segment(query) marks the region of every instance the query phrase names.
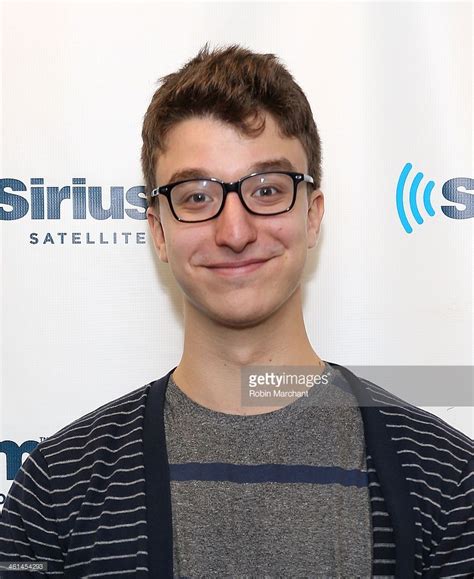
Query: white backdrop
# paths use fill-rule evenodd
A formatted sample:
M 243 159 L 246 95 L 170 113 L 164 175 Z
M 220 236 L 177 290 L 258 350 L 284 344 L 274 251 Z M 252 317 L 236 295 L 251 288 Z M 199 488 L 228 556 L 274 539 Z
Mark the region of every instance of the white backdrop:
M 180 361 L 182 342 L 181 299 L 167 266 L 155 261 L 144 218 L 140 156 L 142 119 L 159 77 L 176 70 L 208 40 L 212 46 L 237 42 L 259 51 L 279 54 L 309 98 L 322 139 L 326 212 L 319 247 L 311 252 L 306 271 L 304 310 L 308 333 L 315 350 L 323 359 L 346 365 L 473 365 L 473 219 L 455 219 L 444 214 L 440 206 L 466 207 L 443 198 L 442 187 L 449 179 L 472 178 L 472 5 L 468 3 L 252 3 L 41 3 L 3 2 L 2 7 L 1 226 L 2 324 L 1 341 L 0 506 L 8 489 L 7 460 L 12 474 L 24 441 L 37 441 L 104 403 L 163 375 Z M 420 187 L 433 180 L 432 218 L 420 204 L 424 224 L 417 224 L 407 209 L 413 233 L 406 233 L 397 214 L 395 195 L 399 175 L 407 162 L 424 174 Z M 114 218 L 98 220 L 80 204 L 81 187 L 102 188 L 103 207 L 109 208 L 111 187 L 116 195 Z M 426 407 L 471 436 L 474 432 L 472 407 Z M 47 186 L 77 199 L 62 201 L 59 220 L 54 205 L 55 190 L 50 189 L 50 207 L 41 196 Z

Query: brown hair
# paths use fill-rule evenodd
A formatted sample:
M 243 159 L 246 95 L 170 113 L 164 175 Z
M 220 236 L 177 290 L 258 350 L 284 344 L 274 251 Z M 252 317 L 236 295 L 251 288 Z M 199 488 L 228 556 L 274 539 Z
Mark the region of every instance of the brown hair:
M 290 73 L 274 54 L 260 54 L 235 44 L 209 51 L 207 42 L 201 50 L 178 71 L 160 78 L 161 86 L 157 89 L 145 114 L 142 132 L 143 143 L 141 157 L 148 203 L 153 203 L 149 193 L 157 186 L 155 173 L 157 154 L 166 150 L 165 139 L 170 129 L 180 121 L 196 116 L 210 116 L 231 124 L 246 136 L 258 136 L 265 128 L 264 114 L 269 113 L 274 117 L 283 136 L 299 138 L 308 159 L 308 171 L 314 177 L 314 189 L 320 188 L 321 176 L 321 146 L 320 139 L 310 106 L 305 95 Z

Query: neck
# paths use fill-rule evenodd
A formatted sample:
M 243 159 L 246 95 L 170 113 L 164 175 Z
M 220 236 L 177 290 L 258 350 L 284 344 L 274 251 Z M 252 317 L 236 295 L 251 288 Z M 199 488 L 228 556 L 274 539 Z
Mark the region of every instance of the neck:
M 274 400 L 271 406 L 242 406 L 241 371 L 244 366 L 254 365 L 277 366 L 317 366 L 318 373 L 324 367 L 324 363 L 312 348 L 307 335 L 303 319 L 300 288 L 298 288 L 282 307 L 257 325 L 242 327 L 231 327 L 208 317 L 186 300 L 184 308 L 185 331 L 183 355 L 173 377 L 180 389 L 198 404 L 216 411 L 233 414 L 258 414 L 271 411 L 291 403 L 292 400 L 284 399 L 277 404 Z

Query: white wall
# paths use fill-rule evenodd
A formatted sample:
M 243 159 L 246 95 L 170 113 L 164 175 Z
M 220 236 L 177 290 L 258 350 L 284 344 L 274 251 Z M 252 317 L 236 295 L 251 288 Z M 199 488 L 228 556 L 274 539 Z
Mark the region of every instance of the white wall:
M 84 177 L 88 186 L 122 187 L 126 190 L 143 184 L 139 162 L 142 119 L 159 77 L 180 67 L 208 40 L 212 45 L 239 42 L 257 51 L 278 53 L 309 97 L 323 142 L 326 213 L 319 247 L 309 256 L 304 306 L 308 332 L 316 352 L 324 359 L 346 365 L 473 365 L 473 219 L 450 219 L 439 209 L 443 205 L 465 208 L 442 198 L 442 185 L 451 178 L 472 177 L 472 7 L 467 3 L 232 3 L 2 3 L 1 179 L 17 179 L 29 188 L 22 196 L 30 201 L 30 178 L 42 177 L 46 186 L 71 186 L 73 177 Z M 39 440 L 99 405 L 161 376 L 179 362 L 182 342 L 181 299 L 167 267 L 154 259 L 144 219 L 72 219 L 71 201 L 63 201 L 61 219 L 32 219 L 30 212 L 22 218 L 1 221 L 2 329 L 1 335 L 0 441 Z M 430 178 L 435 182 L 432 199 L 435 215 L 416 225 L 410 235 L 403 230 L 394 204 L 398 175 L 407 161 L 424 174 L 423 187 Z M 473 436 L 472 408 L 454 403 L 428 409 Z M 98 244 L 100 234 L 109 242 L 114 234 L 133 233 L 128 244 Z M 5 455 L 0 452 L 0 494 L 8 491 Z M 71 244 L 71 233 L 80 233 L 82 243 Z M 136 232 L 141 232 L 146 243 L 136 244 Z M 41 243 L 49 232 L 56 243 Z M 58 232 L 66 233 L 63 244 L 58 243 Z M 0 208 L 13 209 L 2 197 Z M 87 232 L 96 244 L 85 244 Z M 33 231 L 40 243 L 30 244 Z

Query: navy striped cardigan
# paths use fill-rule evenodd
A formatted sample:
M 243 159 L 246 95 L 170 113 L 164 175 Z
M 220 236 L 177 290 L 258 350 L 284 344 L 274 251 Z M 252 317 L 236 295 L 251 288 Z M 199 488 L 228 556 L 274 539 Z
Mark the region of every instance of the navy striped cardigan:
M 39 444 L 21 467 L 6 499 L 0 524 L 0 561 L 48 562 L 47 576 L 90 577 L 129 575 L 136 577 L 172 578 L 173 554 L 170 482 L 163 416 L 166 386 L 173 369 L 165 376 L 114 401 L 79 419 Z M 418 577 L 474 577 L 474 522 L 473 501 L 474 479 L 473 441 L 437 417 L 397 398 L 375 384 L 359 378 L 343 366 L 328 362 L 344 374 L 359 404 L 364 427 L 373 534 L 373 576 Z M 32 577 L 36 574 L 0 571 L 0 577 Z

